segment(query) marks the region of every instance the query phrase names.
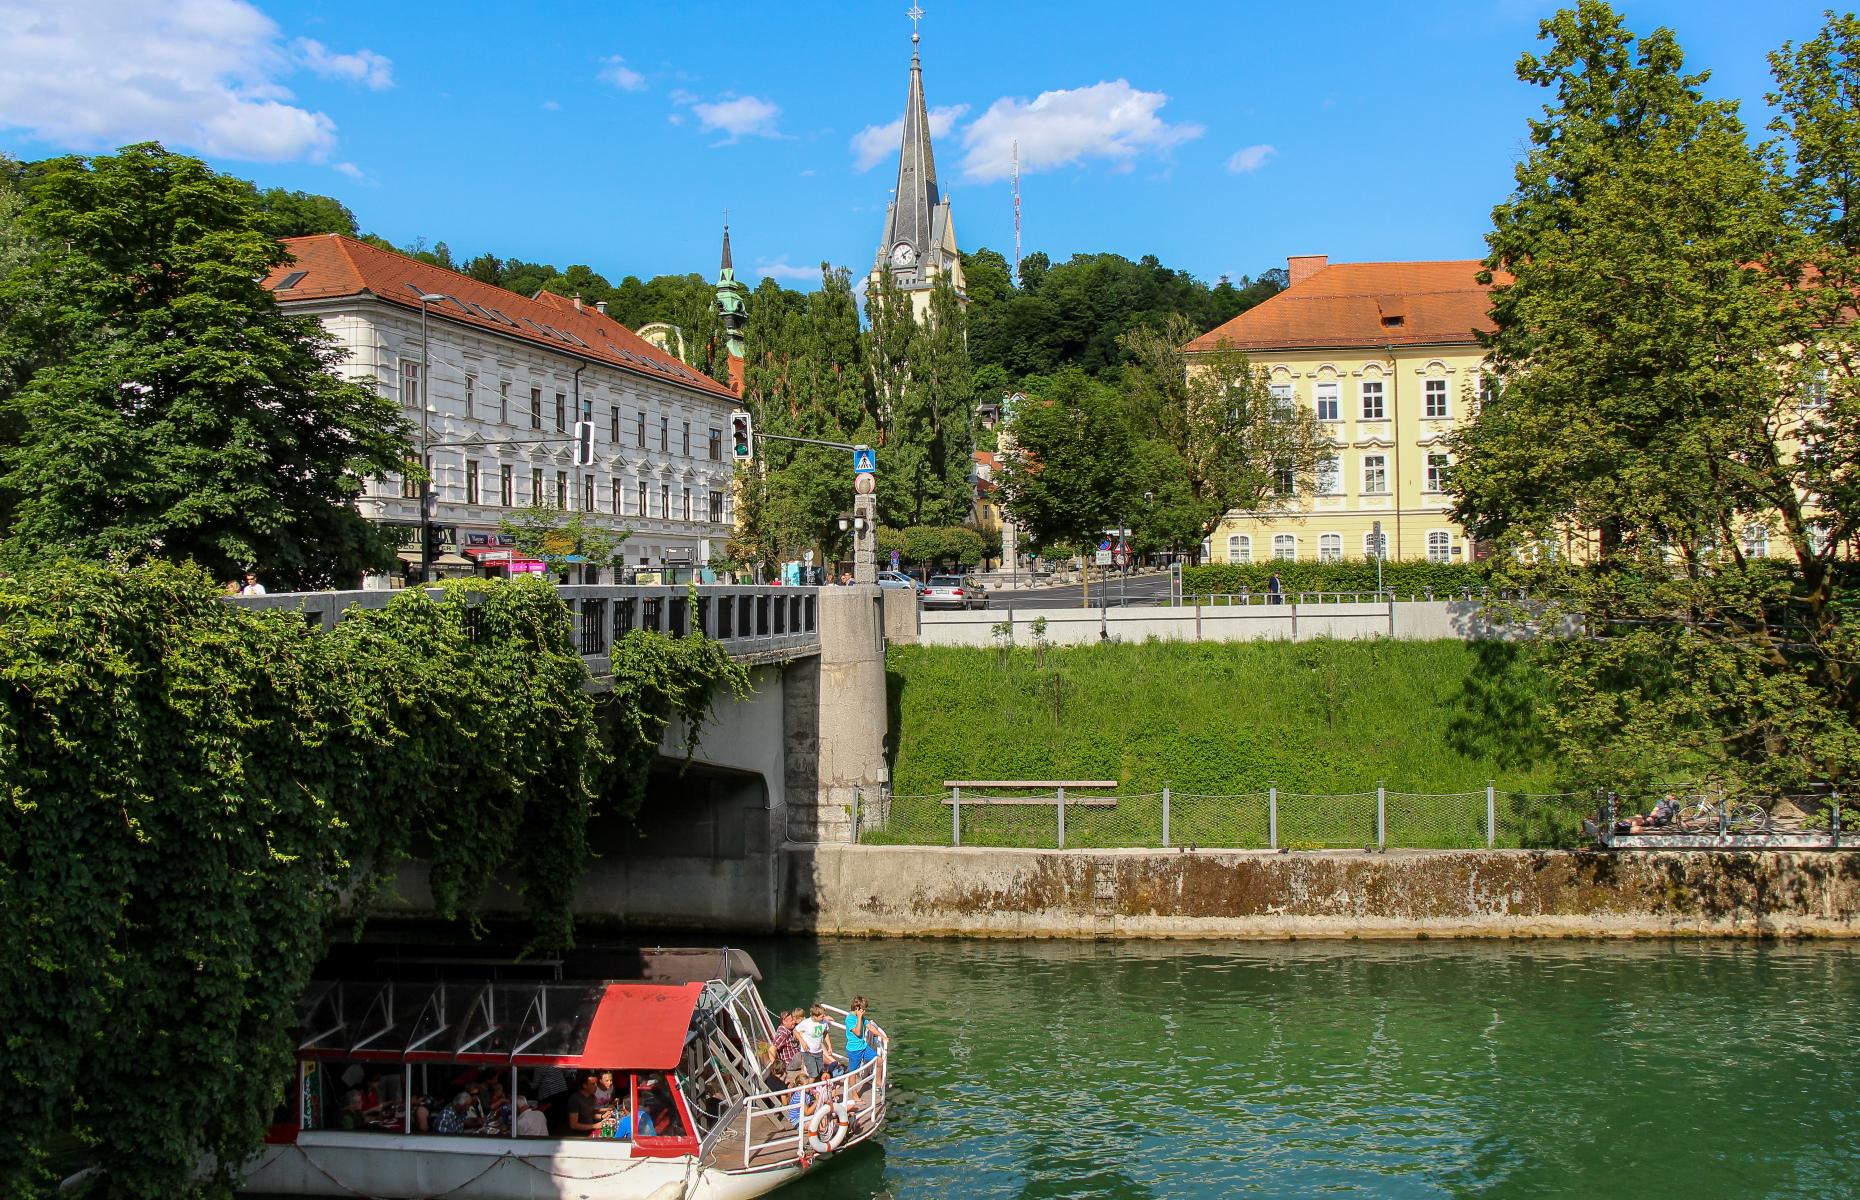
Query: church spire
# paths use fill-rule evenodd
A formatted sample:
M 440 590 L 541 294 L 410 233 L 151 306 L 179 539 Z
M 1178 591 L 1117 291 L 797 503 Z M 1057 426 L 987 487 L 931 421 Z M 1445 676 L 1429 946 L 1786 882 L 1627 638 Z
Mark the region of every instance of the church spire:
M 733 272 L 733 266 L 727 213 L 726 209 L 723 231 L 722 248 L 720 270 Z
M 876 256 L 873 279 L 888 269 L 895 285 L 913 294 L 913 310 L 925 309 L 935 277 L 947 275 L 960 294 L 963 289 L 962 274 L 948 200 L 942 197 L 936 174 L 929 116 L 923 83 L 919 33 L 916 27 L 924 12 L 914 5 L 907 14 L 913 22 L 911 59 L 906 104 L 903 120 L 896 188 L 887 210 L 884 234 Z

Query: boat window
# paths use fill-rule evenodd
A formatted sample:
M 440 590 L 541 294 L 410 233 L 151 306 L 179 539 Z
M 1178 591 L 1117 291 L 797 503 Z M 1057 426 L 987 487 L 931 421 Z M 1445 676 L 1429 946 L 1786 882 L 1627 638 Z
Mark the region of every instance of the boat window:
M 337 1059 L 304 1062 L 300 1088 L 302 1129 L 322 1129 L 353 1132 L 401 1133 L 404 1121 L 404 1079 L 402 1066 Z

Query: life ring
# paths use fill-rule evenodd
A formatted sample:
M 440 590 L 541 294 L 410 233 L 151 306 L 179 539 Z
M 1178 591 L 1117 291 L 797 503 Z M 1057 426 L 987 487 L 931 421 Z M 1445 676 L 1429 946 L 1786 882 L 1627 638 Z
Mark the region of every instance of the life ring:
M 850 1128 L 848 1108 L 844 1102 L 832 1103 L 822 1103 L 809 1120 L 807 1127 L 810 1147 L 819 1155 L 838 1149 L 844 1142 Z

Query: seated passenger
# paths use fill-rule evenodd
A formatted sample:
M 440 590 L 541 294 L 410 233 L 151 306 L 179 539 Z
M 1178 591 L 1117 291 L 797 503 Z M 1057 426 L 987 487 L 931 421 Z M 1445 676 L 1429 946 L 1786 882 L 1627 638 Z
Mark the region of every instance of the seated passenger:
M 472 1114 L 473 1098 L 469 1092 L 461 1091 L 455 1097 L 452 1104 L 440 1110 L 433 1123 L 433 1132 L 440 1134 L 460 1134 L 469 1132 L 477 1128 L 481 1122 L 479 1118 Z
M 337 1116 L 336 1125 L 340 1130 L 349 1131 L 365 1129 L 367 1125 L 363 1107 L 364 1097 L 359 1089 L 352 1089 L 345 1094 L 343 1107 Z
M 520 1137 L 543 1137 L 549 1134 L 546 1116 L 522 1095 L 515 1097 L 514 1106 L 517 1115 L 515 1121 L 515 1134 Z
M 649 1114 L 642 1112 L 635 1118 L 626 1094 L 622 1091 L 617 1100 L 616 1109 L 610 1120 L 612 1137 L 623 1140 L 631 1140 L 637 1137 L 657 1137 L 657 1131 Z
M 594 1136 L 598 1134 L 605 1114 L 595 1095 L 598 1087 L 598 1078 L 596 1072 L 588 1071 L 581 1074 L 581 1088 L 568 1097 L 568 1121 L 567 1126 L 570 1136 Z

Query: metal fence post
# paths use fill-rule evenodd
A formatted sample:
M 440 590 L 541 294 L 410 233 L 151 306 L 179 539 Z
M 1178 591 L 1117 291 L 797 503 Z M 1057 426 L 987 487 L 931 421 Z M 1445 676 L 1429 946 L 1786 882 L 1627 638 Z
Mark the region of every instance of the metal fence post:
M 960 817 L 961 803 L 961 788 L 952 788 L 952 844 L 956 847 L 961 847 L 961 821 Z
M 1170 815 L 1171 794 L 1169 786 L 1165 784 L 1162 793 L 1162 837 L 1161 844 L 1164 849 L 1170 848 Z
M 1060 786 L 1057 790 L 1057 830 L 1058 834 L 1057 847 L 1062 850 L 1065 848 L 1065 790 Z
M 1832 792 L 1830 798 L 1832 807 L 1831 816 L 1831 846 L 1836 849 L 1840 848 L 1841 830 L 1841 798 L 1838 792 Z
M 1487 849 L 1495 848 L 1495 780 L 1488 780 L 1486 791 L 1486 839 Z
M 1385 798 L 1386 793 L 1383 781 L 1379 781 L 1376 793 L 1376 826 L 1377 846 L 1378 850 L 1386 850 Z
M 1277 800 L 1278 794 L 1276 785 L 1269 787 L 1268 827 L 1269 849 L 1278 850 L 1278 807 Z

